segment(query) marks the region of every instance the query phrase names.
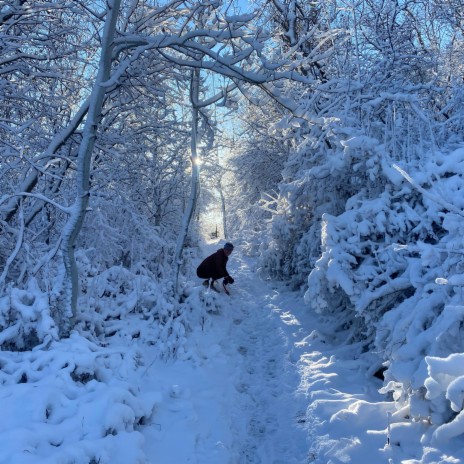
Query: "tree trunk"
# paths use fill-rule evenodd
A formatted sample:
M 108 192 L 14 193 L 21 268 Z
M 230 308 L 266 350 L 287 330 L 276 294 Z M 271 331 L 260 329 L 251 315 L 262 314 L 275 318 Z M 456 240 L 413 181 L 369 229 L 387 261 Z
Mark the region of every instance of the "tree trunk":
M 190 97 L 192 104 L 192 123 L 191 146 L 191 167 L 192 171 L 191 180 L 191 187 L 190 196 L 183 217 L 180 231 L 177 242 L 174 261 L 175 277 L 175 281 L 174 288 L 177 295 L 180 292 L 179 285 L 179 278 L 180 268 L 182 261 L 182 253 L 186 240 L 190 223 L 195 211 L 198 198 L 200 183 L 199 173 L 200 161 L 197 152 L 198 123 L 199 111 L 198 107 L 200 87 L 200 70 L 195 68 L 192 72 L 191 82 Z
M 223 224 L 223 228 L 224 240 L 228 240 L 227 220 L 226 215 L 226 208 L 225 199 L 223 191 L 221 179 L 220 179 L 218 183 L 218 188 L 220 195 L 221 203 L 221 207 Z
M 61 316 L 62 320 L 61 328 L 63 333 L 67 334 L 73 326 L 76 314 L 78 290 L 78 272 L 74 254 L 75 242 L 81 229 L 89 202 L 90 176 L 90 167 L 93 149 L 95 144 L 104 98 L 108 89 L 103 85 L 110 77 L 113 49 L 113 42 L 121 0 L 113 0 L 108 2 L 108 9 L 103 33 L 99 68 L 90 98 L 90 103 L 84 128 L 82 141 L 79 148 L 77 162 L 76 199 L 71 209 L 70 215 L 62 233 L 62 247 L 63 259 L 66 273 L 64 287 L 64 312 Z

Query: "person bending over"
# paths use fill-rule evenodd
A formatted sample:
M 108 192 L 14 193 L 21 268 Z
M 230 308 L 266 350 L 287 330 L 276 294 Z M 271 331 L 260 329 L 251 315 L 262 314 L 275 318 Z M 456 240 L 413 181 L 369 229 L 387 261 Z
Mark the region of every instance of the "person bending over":
M 224 278 L 224 285 L 234 283 L 234 279 L 229 274 L 227 270 L 227 265 L 228 259 L 234 248 L 232 243 L 227 242 L 222 249 L 217 250 L 217 251 L 203 260 L 197 269 L 197 275 L 199 278 L 206 279 L 203 283 L 204 286 L 215 289 L 214 284 L 217 279 Z

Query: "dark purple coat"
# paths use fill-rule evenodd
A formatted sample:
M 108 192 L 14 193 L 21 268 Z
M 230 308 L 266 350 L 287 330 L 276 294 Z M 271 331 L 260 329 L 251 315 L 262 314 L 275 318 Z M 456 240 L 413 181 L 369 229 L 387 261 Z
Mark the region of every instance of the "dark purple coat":
M 219 249 L 218 251 L 204 259 L 197 269 L 197 276 L 204 279 L 211 278 L 215 280 L 229 275 L 226 266 L 228 259 L 223 249 Z

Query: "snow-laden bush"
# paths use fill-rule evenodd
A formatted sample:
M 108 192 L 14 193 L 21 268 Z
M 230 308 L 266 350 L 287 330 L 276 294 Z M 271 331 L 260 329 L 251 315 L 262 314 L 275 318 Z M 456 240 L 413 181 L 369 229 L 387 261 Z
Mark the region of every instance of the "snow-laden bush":
M 363 190 L 365 195 L 374 196 L 382 191 L 385 179 L 379 175 L 385 150 L 376 138 L 365 136 L 362 131 L 350 126 L 350 120 L 335 118 L 323 118 L 309 129 L 304 122 L 299 122 L 302 141 L 291 153 L 284 171 L 284 181 L 280 184 L 279 198 L 270 228 L 270 234 L 262 248 L 261 262 L 262 270 L 274 278 L 286 280 L 296 287 L 304 286 L 307 277 L 321 253 L 321 227 L 323 214 L 340 215 L 345 209 L 347 199 Z M 325 138 L 330 148 L 321 146 L 320 140 Z
M 433 374 L 428 373 L 427 356 L 444 357 L 464 351 L 463 279 L 464 265 L 461 254 L 464 247 L 464 198 L 463 194 L 464 150 L 460 149 L 448 154 L 437 154 L 419 170 L 410 164 L 405 170 L 411 175 L 409 181 L 397 179 L 386 166 L 383 171 L 386 181 L 385 190 L 376 198 L 370 198 L 362 191 L 347 202 L 346 211 L 338 216 L 324 215 L 323 252 L 308 280 L 307 302 L 317 311 L 336 322 L 335 328 L 340 327 L 339 321 L 344 321 L 344 329 L 351 327 L 351 340 L 361 340 L 364 346 L 378 353 L 386 368 L 384 392 L 391 391 L 399 406 L 408 405 L 408 415 L 417 419 L 426 419 L 437 425 L 449 420 L 456 413 L 456 404 L 444 404 L 443 395 L 437 394 L 437 388 L 427 389 L 432 384 Z
M 206 290 L 202 287 L 189 287 L 185 289 L 185 300 L 182 306 L 186 328 L 189 332 L 196 330 L 200 327 L 203 330 L 211 322 L 208 313 L 217 313 L 219 310 L 221 297 L 211 290 Z
M 180 349 L 183 353 L 183 347 L 185 343 L 185 325 L 183 319 L 183 312 L 172 296 L 172 282 L 157 281 L 155 276 L 142 265 L 129 270 L 121 266 L 114 266 L 101 273 L 87 279 L 83 286 L 83 293 L 79 300 L 77 320 L 77 329 L 86 332 L 100 340 L 104 341 L 110 338 L 118 338 L 129 341 L 135 338 L 139 338 L 148 344 L 157 346 L 157 352 L 163 357 L 176 357 Z
M 19 289 L 10 286 L 6 291 L 4 296 L 0 297 L 0 345 L 1 349 L 19 350 L 25 350 L 30 349 L 36 345 L 41 343 L 45 343 L 58 338 L 58 332 L 50 311 L 50 307 L 47 294 L 40 291 L 36 280 L 31 278 L 26 289 Z
M 454 353 L 445 358 L 441 358 L 429 356 L 425 358 L 427 366 L 428 376 L 425 382 L 425 386 L 427 390 L 426 397 L 431 402 L 431 419 L 432 423 L 442 424 L 434 431 L 433 438 L 438 441 L 442 441 L 464 434 L 464 354 L 460 353 Z M 454 309 L 464 314 L 464 308 L 462 306 Z
M 205 293 L 199 288 L 186 289 L 185 301 L 179 304 L 172 296 L 172 283 L 157 280 L 144 266 L 134 267 L 130 270 L 120 266 L 114 266 L 101 273 L 81 256 L 79 260 L 82 280 L 82 292 L 78 301 L 77 325 L 68 339 L 59 339 L 49 314 L 48 295 L 36 285 L 27 291 L 11 289 L 8 301 L 22 317 L 23 329 L 2 346 L 0 353 L 0 404 L 3 419 L 0 428 L 0 462 L 23 464 L 44 462 L 70 464 L 78 463 L 146 464 L 149 460 L 144 451 L 143 426 L 152 424 L 157 407 L 162 401 L 162 394 L 145 383 L 143 377 L 154 361 L 161 358 L 195 359 L 195 350 L 189 350 L 187 343 L 188 331 L 203 329 L 211 321 L 206 312 L 217 310 L 215 295 Z M 6 351 L 9 347 L 17 349 L 23 339 L 24 345 L 23 351 Z M 6 307 L 7 298 L 1 298 L 1 308 Z M 39 314 L 39 309 L 43 309 L 42 320 L 33 316 Z M 31 342 L 24 334 L 35 333 Z M 4 337 L 13 331 L 3 330 Z M 8 315 L 6 310 L 1 316 L 5 319 Z
M 417 249 L 412 249 L 405 245 L 427 237 L 433 221 L 428 218 L 424 211 L 414 210 L 409 204 L 418 202 L 417 193 L 405 184 L 396 195 L 386 191 L 374 200 L 362 199 L 366 192 L 359 193 L 347 203 L 348 211 L 336 217 L 327 214 L 323 215 L 322 234 L 323 252 L 308 280 L 307 301 L 319 312 L 328 311 L 339 316 L 347 311 L 352 315 L 346 317 L 354 323 L 353 336 L 364 339 L 372 339 L 375 324 L 386 311 L 395 307 L 415 289 L 409 273 L 417 259 Z M 359 332 L 359 322 L 362 322 L 364 329 Z M 340 305 L 334 305 L 334 301 L 341 301 Z
M 156 345 L 158 355 L 165 358 L 176 357 L 184 352 L 186 326 L 184 312 L 173 296 L 172 282 L 160 280 L 145 265 L 133 266 L 131 270 L 121 266 L 113 266 L 100 273 L 85 254 L 81 251 L 78 255 L 81 294 L 78 299 L 78 309 L 75 329 L 88 338 L 101 343 L 107 343 L 109 339 L 118 339 L 128 342 L 138 337 L 149 345 Z M 57 295 L 55 289 L 42 290 L 36 280 L 31 280 L 26 290 L 10 287 L 5 295 L 0 298 L 0 349 L 14 351 L 31 349 L 37 345 L 58 339 L 59 335 L 56 325 L 60 320 L 59 308 L 55 308 Z
M 86 255 L 100 269 L 105 269 L 114 265 L 121 265 L 128 268 L 138 263 L 142 263 L 159 277 L 164 277 L 169 272 L 165 268 L 170 256 L 173 252 L 173 245 L 169 242 L 173 240 L 172 224 L 166 230 L 152 224 L 137 210 L 137 206 L 126 202 L 122 199 L 111 197 L 111 201 L 97 197 L 93 200 L 94 209 L 88 213 L 79 245 Z M 82 250 L 79 255 L 82 259 Z
M 0 380 L 1 384 L 0 401 L 2 416 L 0 427 L 0 463 L 23 464 L 44 462 L 55 463 L 101 463 L 140 464 L 148 461 L 142 450 L 143 437 L 140 430 L 150 419 L 161 399 L 160 393 L 155 391 L 141 392 L 135 381 L 129 382 L 139 364 L 139 355 L 137 349 L 127 346 L 102 347 L 86 339 L 74 332 L 69 339 L 52 342 L 48 347 L 22 353 L 0 352 Z

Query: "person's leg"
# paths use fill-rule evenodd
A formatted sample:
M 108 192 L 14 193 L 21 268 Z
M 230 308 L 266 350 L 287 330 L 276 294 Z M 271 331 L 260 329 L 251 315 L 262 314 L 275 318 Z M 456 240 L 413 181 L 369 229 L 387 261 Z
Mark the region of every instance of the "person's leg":
M 196 272 L 198 277 L 202 279 L 207 279 L 202 282 L 202 286 L 209 287 L 209 282 L 211 275 L 210 277 L 209 273 L 205 272 L 205 270 L 200 267 L 198 267 Z
M 211 277 L 203 269 L 199 267 L 196 272 L 198 277 L 201 278 L 205 279 Z
M 209 283 L 209 288 L 219 293 L 219 291 L 215 285 L 216 281 L 216 279 L 212 278 L 210 284 Z

